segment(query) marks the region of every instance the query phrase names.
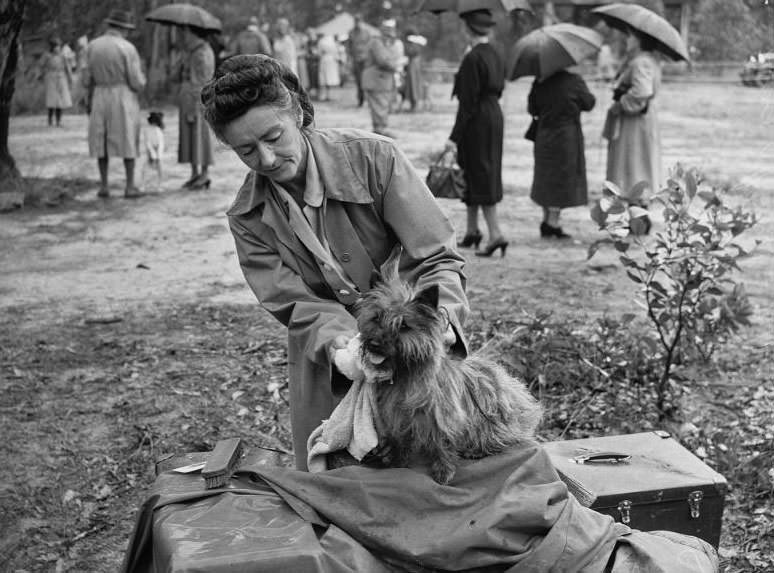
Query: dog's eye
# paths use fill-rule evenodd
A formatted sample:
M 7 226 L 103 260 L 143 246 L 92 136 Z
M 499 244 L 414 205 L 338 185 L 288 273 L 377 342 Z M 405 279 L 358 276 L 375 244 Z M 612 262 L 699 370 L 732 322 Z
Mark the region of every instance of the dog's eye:
M 410 327 L 409 326 L 405 320 L 406 319 L 402 319 L 400 325 L 399 330 L 402 331 L 410 330 L 409 329 Z

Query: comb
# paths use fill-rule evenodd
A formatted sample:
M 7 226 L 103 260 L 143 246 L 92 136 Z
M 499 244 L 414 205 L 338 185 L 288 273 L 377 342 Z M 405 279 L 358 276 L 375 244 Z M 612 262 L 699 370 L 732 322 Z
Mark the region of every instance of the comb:
M 225 486 L 232 474 L 242 454 L 241 438 L 230 438 L 232 439 L 220 440 L 216 443 L 215 448 L 208 458 L 201 473 L 205 480 L 205 485 L 206 489 L 211 489 Z

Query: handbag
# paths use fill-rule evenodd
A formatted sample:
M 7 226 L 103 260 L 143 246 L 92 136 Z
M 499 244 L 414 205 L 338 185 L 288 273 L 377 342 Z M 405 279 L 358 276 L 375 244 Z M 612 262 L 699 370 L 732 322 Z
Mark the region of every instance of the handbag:
M 466 190 L 466 185 L 463 171 L 457 164 L 455 155 L 450 150 L 442 153 L 430 167 L 426 179 L 426 183 L 432 194 L 437 198 L 444 198 L 461 199 L 465 196 Z
M 524 138 L 534 142 L 536 139 L 538 127 L 538 120 L 537 116 L 533 116 L 532 120 L 527 130 L 524 135 Z

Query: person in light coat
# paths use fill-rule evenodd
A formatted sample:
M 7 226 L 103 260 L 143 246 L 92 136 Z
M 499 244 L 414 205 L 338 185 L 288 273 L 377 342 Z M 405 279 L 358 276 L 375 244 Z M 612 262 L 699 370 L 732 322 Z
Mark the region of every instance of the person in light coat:
M 380 34 L 371 38 L 368 44 L 361 79 L 362 88 L 371 113 L 373 132 L 391 137 L 396 137 L 388 128 L 390 108 L 395 88 L 395 74 L 398 70 L 400 65 L 396 51 L 392 49 L 396 38 L 396 22 L 392 19 L 383 20 L 380 30 Z
M 614 102 L 608 112 L 603 134 L 608 141 L 607 170 L 607 179 L 620 187 L 624 195 L 629 194 L 635 185 L 642 182 L 645 187 L 645 195 L 659 190 L 662 183 L 661 149 L 657 99 L 661 83 L 661 69 L 656 54 L 656 44 L 652 38 L 631 28 L 627 35 L 627 60 L 615 81 Z
M 139 155 L 141 124 L 138 94 L 145 86 L 146 79 L 141 67 L 139 54 L 134 46 L 124 38 L 128 31 L 134 29 L 131 13 L 120 10 L 113 10 L 105 21 L 107 28 L 106 32 L 89 43 L 86 50 L 86 64 L 82 76 L 82 82 L 88 93 L 89 123 L 88 139 L 90 155 L 97 158 L 101 184 L 97 195 L 104 198 L 109 196 L 108 185 L 108 165 L 110 156 L 123 157 L 126 177 L 125 198 L 133 198 L 142 195 L 134 184 L 135 158 Z
M 44 56 L 44 77 L 46 105 L 48 112 L 48 125 L 52 126 L 55 120 L 57 128 L 61 126 L 62 110 L 72 107 L 71 89 L 73 81 L 71 65 L 63 51 L 61 39 L 54 37 L 49 41 L 50 51 Z
M 210 187 L 209 167 L 214 161 L 213 149 L 209 127 L 203 118 L 200 97 L 201 88 L 212 78 L 215 68 L 215 53 L 206 39 L 208 32 L 199 28 L 189 27 L 183 31 L 183 45 L 186 53 L 181 61 L 179 75 L 181 82 L 178 98 L 179 114 L 179 132 L 178 163 L 191 164 L 191 176 L 182 186 L 186 189 L 197 190 Z
M 454 228 L 404 154 L 387 138 L 354 129 L 314 129 L 312 104 L 295 75 L 276 60 L 262 56 L 240 56 L 224 61 L 202 93 L 206 117 L 216 135 L 251 169 L 227 214 L 244 276 L 263 307 L 287 327 L 290 406 L 296 467 L 307 469 L 307 440 L 312 431 L 330 415 L 350 385 L 332 364 L 334 351 L 343 348 L 358 331 L 352 307 L 371 286 L 372 276 L 390 261 L 397 261 L 401 278 L 419 289 L 436 283 L 440 287 L 440 303 L 449 314 L 448 342 L 452 353 L 464 354 L 467 350 L 461 328 L 468 311 L 463 270 L 464 258 L 456 251 Z

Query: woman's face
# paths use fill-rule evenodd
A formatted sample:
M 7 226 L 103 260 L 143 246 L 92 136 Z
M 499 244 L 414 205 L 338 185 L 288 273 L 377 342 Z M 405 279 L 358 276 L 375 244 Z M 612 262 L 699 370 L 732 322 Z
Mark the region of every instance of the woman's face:
M 246 165 L 258 173 L 278 183 L 288 182 L 305 176 L 307 146 L 300 129 L 300 121 L 296 115 L 289 110 L 281 109 L 271 105 L 252 107 L 248 112 L 226 125 L 222 133 L 223 139 L 237 154 Z
M 639 38 L 634 32 L 628 31 L 626 38 L 626 52 L 633 52 L 640 49 L 641 43 Z

